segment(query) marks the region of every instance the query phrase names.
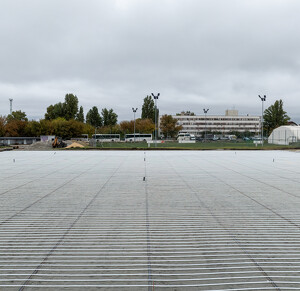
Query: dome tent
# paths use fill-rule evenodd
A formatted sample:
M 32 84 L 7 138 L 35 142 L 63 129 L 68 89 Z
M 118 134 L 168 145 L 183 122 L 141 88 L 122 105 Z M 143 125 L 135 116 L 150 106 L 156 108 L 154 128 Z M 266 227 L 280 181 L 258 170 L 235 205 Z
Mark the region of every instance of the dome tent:
M 288 145 L 293 142 L 297 142 L 300 141 L 300 126 L 280 126 L 272 131 L 271 135 L 269 136 L 268 141 L 269 144 Z

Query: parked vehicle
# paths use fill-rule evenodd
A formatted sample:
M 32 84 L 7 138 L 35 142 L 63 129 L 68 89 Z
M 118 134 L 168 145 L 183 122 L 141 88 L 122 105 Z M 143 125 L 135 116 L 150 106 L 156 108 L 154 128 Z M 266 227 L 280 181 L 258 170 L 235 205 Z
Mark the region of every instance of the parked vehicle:
M 139 142 L 143 142 L 152 141 L 152 134 L 136 133 L 134 134 L 126 134 L 125 137 L 125 142 L 132 142 L 134 141 Z

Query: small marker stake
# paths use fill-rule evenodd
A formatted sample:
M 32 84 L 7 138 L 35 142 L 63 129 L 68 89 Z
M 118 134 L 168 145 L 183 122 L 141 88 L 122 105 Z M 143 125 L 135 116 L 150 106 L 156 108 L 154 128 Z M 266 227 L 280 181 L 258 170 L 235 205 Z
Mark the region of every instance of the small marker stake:
M 145 177 L 143 177 L 143 181 L 145 181 Z
M 15 163 L 15 159 L 13 159 L 14 164 Z

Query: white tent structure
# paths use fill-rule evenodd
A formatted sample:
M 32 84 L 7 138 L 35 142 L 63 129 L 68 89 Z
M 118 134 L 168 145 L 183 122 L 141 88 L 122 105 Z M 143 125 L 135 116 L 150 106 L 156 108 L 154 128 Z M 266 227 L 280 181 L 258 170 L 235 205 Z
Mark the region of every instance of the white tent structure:
M 268 142 L 269 144 L 288 145 L 291 143 L 300 141 L 300 126 L 281 126 L 275 129 L 274 129 L 270 136 L 269 135 Z

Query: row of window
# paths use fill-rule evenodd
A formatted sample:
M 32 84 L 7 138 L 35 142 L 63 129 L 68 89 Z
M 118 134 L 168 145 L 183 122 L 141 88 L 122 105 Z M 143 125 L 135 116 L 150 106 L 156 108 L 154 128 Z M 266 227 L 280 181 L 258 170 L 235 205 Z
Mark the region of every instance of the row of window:
M 258 127 L 238 127 L 232 126 L 230 127 L 211 127 L 207 128 L 208 131 L 215 131 L 230 130 L 235 131 L 233 130 L 244 131 L 258 131 L 261 129 Z M 184 128 L 183 126 L 182 131 L 194 130 L 200 131 L 204 131 L 205 129 L 205 128 L 186 127 L 185 127 Z
M 174 118 L 178 119 L 178 121 L 206 121 L 212 120 L 217 121 L 221 120 L 222 121 L 226 121 L 230 120 L 235 121 L 256 121 L 256 122 L 261 119 L 259 117 L 245 118 L 231 118 L 233 117 L 211 118 L 179 118 L 175 116 Z
M 212 125 L 217 126 L 231 125 L 242 126 L 260 126 L 260 123 L 255 122 L 251 123 L 231 123 L 227 122 L 227 123 L 222 122 L 218 123 L 216 122 L 212 123 L 210 122 L 204 123 L 200 123 L 184 122 L 183 123 L 179 122 L 178 123 L 179 125 L 183 125 L 183 126 L 187 125 L 204 126 Z

